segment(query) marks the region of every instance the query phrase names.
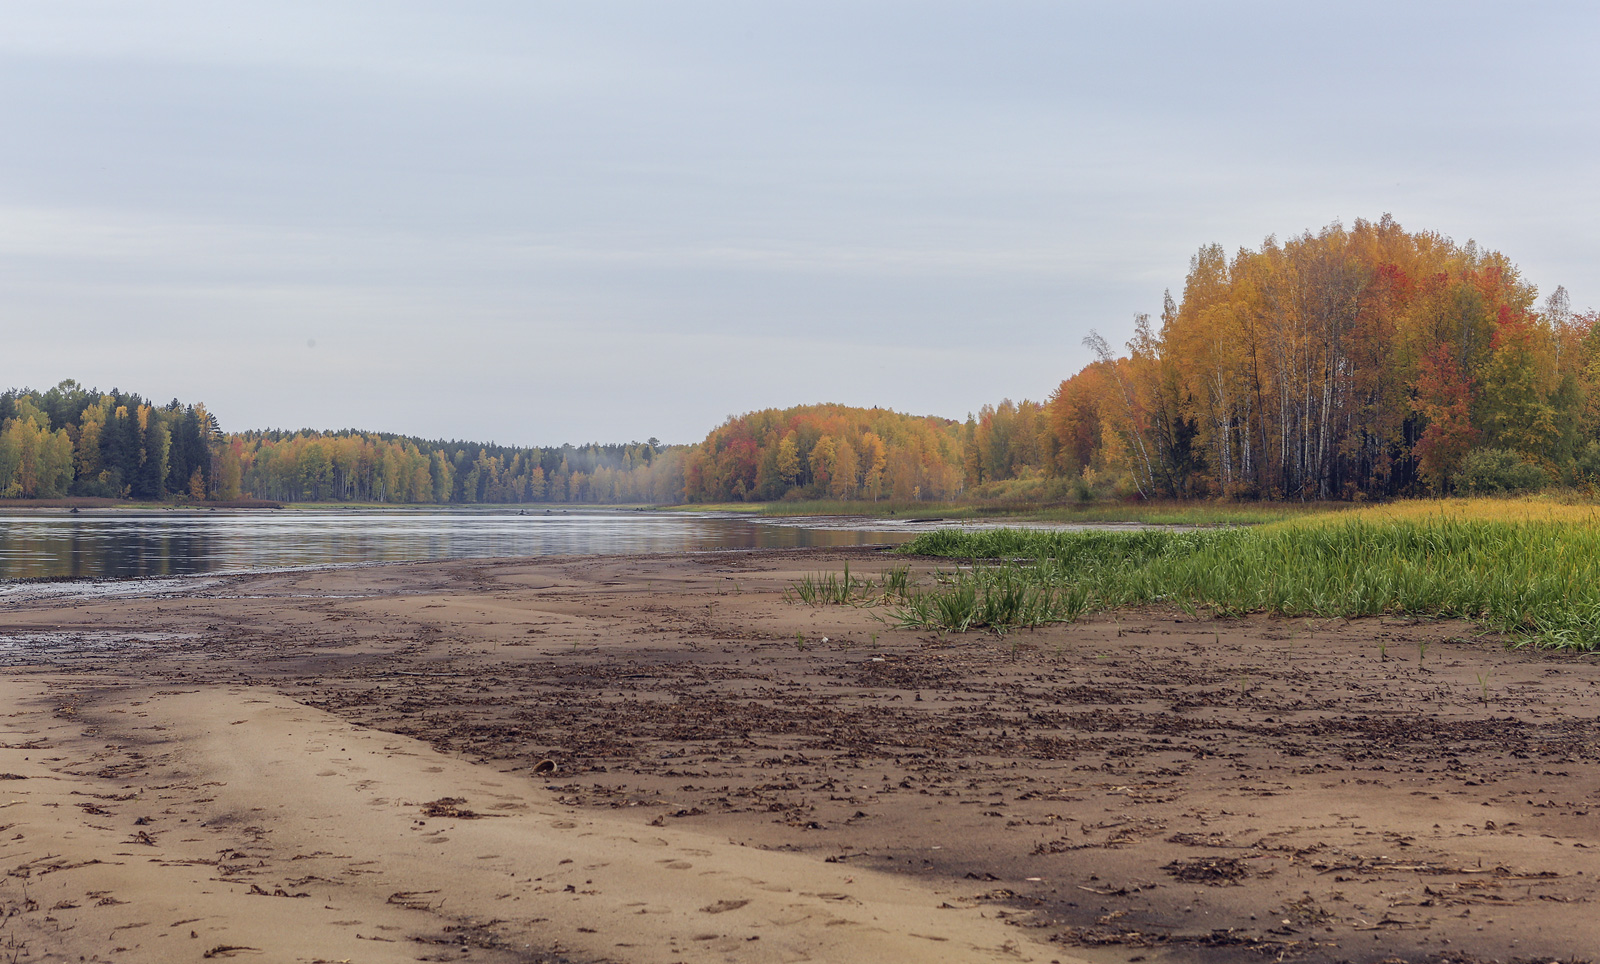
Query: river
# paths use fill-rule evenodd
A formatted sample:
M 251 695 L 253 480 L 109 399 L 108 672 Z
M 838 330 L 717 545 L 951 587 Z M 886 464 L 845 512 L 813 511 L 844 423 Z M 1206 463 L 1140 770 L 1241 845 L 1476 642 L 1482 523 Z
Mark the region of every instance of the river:
M 818 520 L 815 524 L 726 514 L 665 511 L 608 510 L 583 507 L 546 510 L 318 510 L 17 512 L 0 515 L 0 579 L 138 578 L 300 567 L 461 558 L 669 552 L 901 543 L 914 533 L 891 522 Z

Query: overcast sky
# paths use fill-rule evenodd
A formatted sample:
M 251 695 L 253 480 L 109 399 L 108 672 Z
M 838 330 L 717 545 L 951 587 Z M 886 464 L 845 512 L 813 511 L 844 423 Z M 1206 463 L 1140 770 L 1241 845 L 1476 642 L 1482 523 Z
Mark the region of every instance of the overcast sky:
M 1429 229 L 1505 252 L 1544 293 L 1565 284 L 1577 309 L 1600 304 L 1599 13 L 1588 3 L 798 2 L 278 2 L 260 3 L 0 3 L 0 385 L 45 388 L 62 379 L 209 404 L 225 429 L 350 427 L 518 444 L 699 438 L 731 413 L 824 400 L 960 418 L 1003 397 L 1040 399 L 1089 360 L 1081 339 L 1093 327 L 1120 346 L 1138 312 L 1158 312 L 1165 287 L 1180 292 L 1190 256 L 1207 242 L 1235 248 L 1390 211 L 1408 230 Z

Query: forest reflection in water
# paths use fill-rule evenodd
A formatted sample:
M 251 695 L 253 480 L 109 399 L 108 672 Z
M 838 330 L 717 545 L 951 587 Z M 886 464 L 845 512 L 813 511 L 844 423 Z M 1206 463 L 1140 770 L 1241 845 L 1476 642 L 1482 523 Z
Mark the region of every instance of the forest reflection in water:
M 770 524 L 750 518 L 698 513 L 582 509 L 543 511 L 410 510 L 213 512 L 209 511 L 0 514 L 0 578 L 129 578 L 296 567 L 458 558 L 640 553 L 900 543 L 913 534 L 902 531 Z

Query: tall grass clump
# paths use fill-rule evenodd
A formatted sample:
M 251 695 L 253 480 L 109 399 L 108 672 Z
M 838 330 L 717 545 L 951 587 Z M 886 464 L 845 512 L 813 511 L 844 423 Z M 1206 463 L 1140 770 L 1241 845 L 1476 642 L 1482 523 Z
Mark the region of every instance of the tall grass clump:
M 914 592 L 914 583 L 909 566 L 896 566 L 882 572 L 877 580 L 853 576 L 847 563 L 842 574 L 818 573 L 803 575 L 784 592 L 786 599 L 792 597 L 813 607 L 820 605 L 843 605 L 860 606 L 903 601 Z
M 1054 622 L 1070 622 L 1085 613 L 1089 599 L 1081 586 L 1060 579 L 1060 567 L 1036 563 L 1032 566 L 1000 565 L 939 574 L 935 588 L 907 593 L 894 616 L 899 625 L 912 628 L 933 628 L 961 633 L 975 628 L 988 628 L 1001 633 L 1014 628 L 1031 628 Z
M 983 598 L 984 586 L 1026 584 L 1053 596 L 1069 594 L 1074 603 L 1051 613 L 1042 621 L 1064 621 L 1084 612 L 1160 602 L 1221 614 L 1260 612 L 1328 617 L 1391 614 L 1470 619 L 1524 643 L 1583 652 L 1600 650 L 1600 516 L 1593 506 L 1566 506 L 1548 502 L 1481 499 L 1406 503 L 1277 523 L 1259 528 L 1181 532 L 1156 530 L 1126 533 L 999 530 L 931 533 L 900 548 L 903 553 L 998 561 L 954 572 L 944 583 L 923 591 Z M 941 611 L 936 599 L 902 607 L 899 615 L 906 624 L 955 630 L 956 624 L 930 618 Z

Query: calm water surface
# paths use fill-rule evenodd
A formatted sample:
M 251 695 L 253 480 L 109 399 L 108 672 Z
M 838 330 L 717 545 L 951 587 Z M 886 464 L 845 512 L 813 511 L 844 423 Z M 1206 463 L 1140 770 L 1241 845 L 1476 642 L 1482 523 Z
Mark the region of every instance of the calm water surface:
M 0 579 L 48 577 L 144 577 L 292 567 L 457 558 L 699 551 L 722 549 L 839 546 L 904 542 L 913 535 L 905 531 L 809 527 L 706 514 L 581 509 L 520 515 L 515 512 L 407 511 L 316 512 L 306 511 L 36 514 L 0 516 Z

